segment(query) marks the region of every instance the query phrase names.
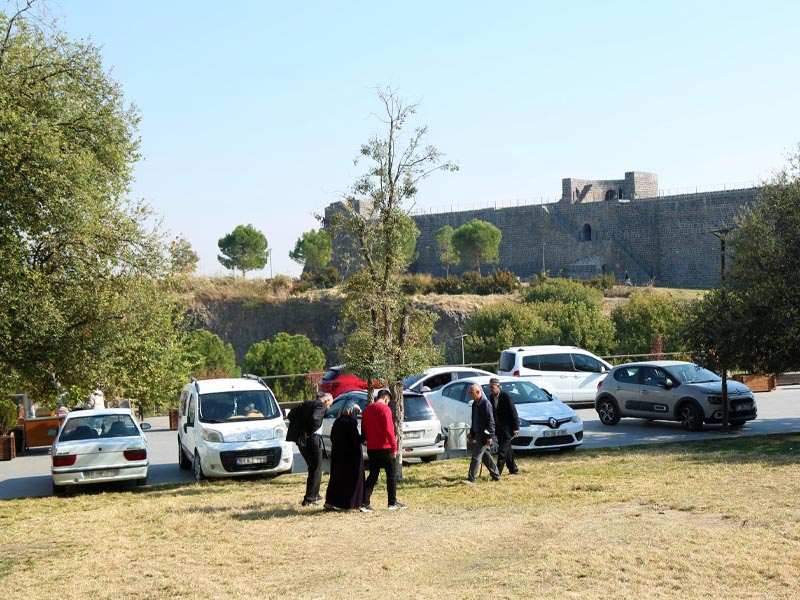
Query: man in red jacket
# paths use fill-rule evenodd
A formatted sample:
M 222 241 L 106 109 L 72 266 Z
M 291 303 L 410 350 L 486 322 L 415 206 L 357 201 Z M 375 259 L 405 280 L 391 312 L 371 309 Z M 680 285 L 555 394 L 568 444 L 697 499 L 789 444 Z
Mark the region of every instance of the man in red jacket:
M 390 391 L 382 388 L 378 393 L 376 401 L 366 407 L 362 414 L 362 437 L 366 440 L 369 465 L 369 475 L 365 483 L 363 502 L 360 508 L 361 512 L 372 512 L 370 501 L 371 495 L 379 476 L 381 468 L 385 471 L 387 480 L 388 510 L 399 510 L 407 507 L 403 504 L 396 501 L 396 473 L 394 462 L 398 450 L 391 410 L 388 405 L 392 398 Z

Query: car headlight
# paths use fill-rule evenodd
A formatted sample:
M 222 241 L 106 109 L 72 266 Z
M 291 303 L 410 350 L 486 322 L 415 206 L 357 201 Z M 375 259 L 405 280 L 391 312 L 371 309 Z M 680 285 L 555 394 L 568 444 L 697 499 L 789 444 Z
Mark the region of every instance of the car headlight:
M 519 426 L 522 427 L 529 427 L 531 424 L 531 422 L 525 419 L 521 418 L 519 418 Z
M 224 441 L 223 435 L 218 431 L 211 429 L 204 429 L 202 432 L 202 439 L 208 442 L 220 443 Z
M 718 405 L 722 403 L 722 396 L 710 395 L 707 398 L 708 403 L 712 405 Z
M 273 433 L 273 438 L 276 439 L 283 439 L 286 437 L 286 433 L 287 431 L 285 427 L 281 426 L 278 426 L 274 428 Z
M 573 423 L 578 423 L 578 424 L 582 423 L 582 419 L 577 413 L 572 416 L 571 421 Z

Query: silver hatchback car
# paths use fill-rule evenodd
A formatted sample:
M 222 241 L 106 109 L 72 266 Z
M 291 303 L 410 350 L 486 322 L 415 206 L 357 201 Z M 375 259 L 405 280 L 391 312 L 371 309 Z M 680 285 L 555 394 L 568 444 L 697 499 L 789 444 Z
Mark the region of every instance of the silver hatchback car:
M 678 361 L 645 361 L 615 366 L 598 385 L 595 401 L 595 408 L 602 423 L 606 425 L 616 425 L 622 417 L 635 417 L 649 419 L 679 421 L 685 430 L 694 431 L 701 429 L 704 423 L 722 423 L 722 387 L 721 378 L 713 372 L 693 363 Z M 742 426 L 745 422 L 756 418 L 758 409 L 752 392 L 746 385 L 733 381 L 728 381 L 729 424 L 735 427 Z

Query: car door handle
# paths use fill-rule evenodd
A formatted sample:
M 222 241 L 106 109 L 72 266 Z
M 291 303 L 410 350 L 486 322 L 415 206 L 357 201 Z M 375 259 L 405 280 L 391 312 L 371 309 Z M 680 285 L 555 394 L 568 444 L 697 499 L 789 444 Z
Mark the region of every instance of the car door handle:
M 640 390 L 640 394 L 645 395 L 649 394 L 649 391 L 647 390 Z

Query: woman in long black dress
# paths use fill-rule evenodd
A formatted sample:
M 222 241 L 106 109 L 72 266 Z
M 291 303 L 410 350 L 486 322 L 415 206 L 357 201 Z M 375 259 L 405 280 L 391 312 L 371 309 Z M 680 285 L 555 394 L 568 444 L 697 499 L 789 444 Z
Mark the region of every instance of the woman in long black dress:
M 361 441 L 356 414 L 359 409 L 358 403 L 350 402 L 343 410 L 340 416 L 334 421 L 331 431 L 331 452 L 330 475 L 324 507 L 327 511 L 357 509 L 363 500 L 364 472 L 364 464 Z

